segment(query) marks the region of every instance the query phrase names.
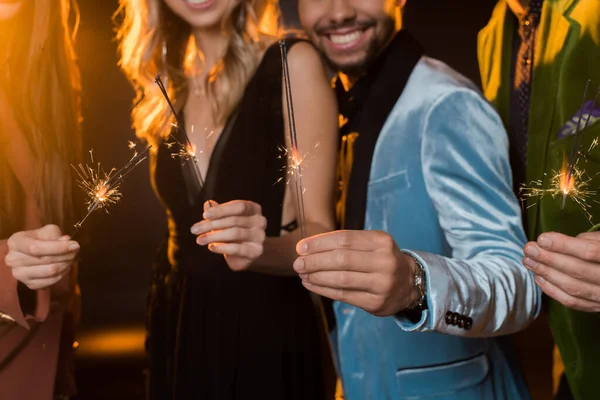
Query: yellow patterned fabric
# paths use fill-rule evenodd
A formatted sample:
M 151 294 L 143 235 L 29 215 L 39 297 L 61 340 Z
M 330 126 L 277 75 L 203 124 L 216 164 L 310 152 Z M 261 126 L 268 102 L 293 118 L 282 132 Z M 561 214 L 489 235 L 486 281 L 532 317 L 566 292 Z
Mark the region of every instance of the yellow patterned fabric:
M 344 400 L 344 395 L 342 387 L 341 381 L 339 378 L 337 381 L 336 389 L 335 400 Z
M 346 202 L 348 191 L 349 181 L 351 174 L 354 157 L 354 144 L 359 134 L 356 132 L 352 132 L 342 137 L 341 141 L 336 178 L 338 183 L 338 197 L 336 207 L 336 218 L 341 229 L 345 229 L 345 214 Z

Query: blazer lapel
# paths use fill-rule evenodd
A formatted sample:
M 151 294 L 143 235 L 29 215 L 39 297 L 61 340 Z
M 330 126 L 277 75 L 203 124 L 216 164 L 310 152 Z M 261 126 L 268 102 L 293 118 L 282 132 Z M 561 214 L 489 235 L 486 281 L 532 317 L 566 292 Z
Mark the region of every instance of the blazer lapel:
M 506 59 L 505 55 L 506 51 L 504 44 L 510 44 L 510 41 L 506 42 L 505 35 L 507 34 L 506 23 L 506 13 L 508 9 L 507 5 L 505 1 L 500 1 L 494 9 L 488 25 L 481 30 L 478 35 L 478 55 L 482 85 L 485 97 L 497 108 L 502 107 L 508 98 L 505 98 L 504 89 L 508 87 L 503 73 L 509 69 L 504 66 L 506 62 L 510 63 L 510 58 Z M 499 111 L 503 119 L 509 114 Z

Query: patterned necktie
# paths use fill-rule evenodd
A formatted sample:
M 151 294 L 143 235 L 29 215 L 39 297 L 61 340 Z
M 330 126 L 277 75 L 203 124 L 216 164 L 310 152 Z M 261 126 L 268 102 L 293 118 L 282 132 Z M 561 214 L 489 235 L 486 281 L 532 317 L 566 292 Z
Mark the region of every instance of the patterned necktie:
M 511 138 L 514 147 L 518 154 L 520 164 L 525 168 L 527 161 L 527 136 L 531 86 L 532 81 L 535 34 L 540 19 L 543 0 L 531 0 L 528 10 L 526 15 L 519 19 L 519 23 L 518 34 L 520 38 L 520 44 L 515 62 L 513 94 L 513 98 L 516 103 L 518 115 L 515 128 L 512 133 Z

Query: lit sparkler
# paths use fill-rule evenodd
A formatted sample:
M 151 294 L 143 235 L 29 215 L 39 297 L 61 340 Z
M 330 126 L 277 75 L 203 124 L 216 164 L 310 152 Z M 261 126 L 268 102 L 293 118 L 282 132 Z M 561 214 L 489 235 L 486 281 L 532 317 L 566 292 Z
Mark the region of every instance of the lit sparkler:
M 297 139 L 290 79 L 289 68 L 287 58 L 287 48 L 284 40 L 279 41 L 282 61 L 283 79 L 285 87 L 285 92 L 288 120 L 289 131 L 291 148 L 289 152 L 288 163 L 289 168 L 288 173 L 292 174 L 294 178 L 297 209 L 297 221 L 301 231 L 301 238 L 307 237 L 306 228 L 304 203 L 303 198 L 304 190 L 302 180 L 302 162 L 304 157 L 300 156 Z
M 288 173 L 294 178 L 297 209 L 297 222 L 300 229 L 302 239 L 307 237 L 304 204 L 303 198 L 304 190 L 302 180 L 302 168 L 307 155 L 301 156 L 298 146 L 295 122 L 291 88 L 289 68 L 287 58 L 287 48 L 284 40 L 279 40 L 282 61 L 283 81 L 285 88 L 286 101 L 290 141 L 291 149 L 284 149 L 284 154 L 288 156 Z M 317 313 L 326 333 L 330 331 L 323 303 L 320 296 L 310 291 L 311 298 L 316 308 Z M 328 343 L 331 357 L 334 353 L 332 340 L 328 337 Z M 334 356 L 332 360 L 337 373 L 339 374 L 339 370 Z M 315 147 L 319 146 L 318 142 Z
M 286 165 L 283 169 L 286 173 L 288 177 L 285 184 L 289 184 L 290 180 L 300 173 L 303 169 L 307 167 L 307 163 L 309 160 L 308 153 L 302 155 L 300 154 L 292 148 L 287 148 L 280 145 L 278 149 L 280 153 L 279 158 L 284 158 L 287 160 Z M 280 178 L 274 183 L 278 183 L 284 180 L 284 178 Z M 318 147 L 321 143 L 319 141 L 314 147 Z M 306 188 L 303 188 L 303 193 L 306 193 Z
M 173 105 L 169 97 L 166 89 L 161 79 L 160 75 L 156 75 L 155 82 L 157 84 L 169 107 L 175 118 L 175 124 L 172 124 L 179 132 L 184 141 L 182 142 L 173 135 L 169 135 L 176 143 L 167 143 L 168 148 L 170 148 L 175 144 L 177 147 L 178 151 L 171 156 L 174 158 L 179 158 L 184 162 L 192 162 L 193 172 L 198 186 L 196 189 L 199 191 L 204 185 L 204 180 L 200 170 L 199 163 L 196 154 L 196 148 L 191 142 L 180 119 L 178 114 L 175 110 Z
M 580 206 L 587 219 L 592 223 L 592 216 L 590 212 L 590 203 L 588 202 L 590 198 L 597 195 L 597 191 L 591 189 L 591 181 L 597 174 L 590 177 L 583 168 L 577 168 L 581 158 L 587 159 L 592 151 L 599 143 L 599 139 L 595 137 L 585 153 L 581 152 L 582 143 L 585 130 L 591 121 L 593 108 L 600 93 L 600 87 L 590 104 L 591 109 L 583 122 L 586 106 L 587 92 L 591 81 L 587 80 L 585 88 L 582 103 L 577 120 L 576 129 L 574 134 L 573 145 L 568 159 L 565 158 L 563 165 L 560 171 L 553 171 L 553 174 L 549 181 L 549 187 L 544 189 L 542 180 L 534 181 L 528 186 L 521 188 L 520 192 L 523 197 L 534 197 L 541 198 L 546 196 L 550 196 L 554 198 L 561 198 L 561 216 L 568 198 Z M 600 203 L 596 200 L 592 200 L 596 203 Z
M 561 210 L 564 210 L 566 199 L 569 198 L 579 205 L 589 221 L 592 222 L 592 216 L 590 212 L 591 205 L 589 202 L 590 198 L 597 195 L 597 191 L 591 189 L 591 182 L 595 176 L 590 177 L 584 170 L 574 167 L 569 175 L 567 175 L 567 165 L 566 161 L 560 171 L 553 171 L 553 175 L 550 179 L 548 188 L 543 188 L 543 182 L 539 180 L 532 182 L 530 186 L 521 188 L 520 194 L 525 197 L 535 197 L 540 198 L 548 196 L 558 199 L 562 199 Z M 599 203 L 595 199 L 594 202 Z
M 178 158 L 185 161 L 192 161 L 196 159 L 196 147 L 192 144 L 188 144 L 184 146 L 180 146 L 178 152 L 170 154 L 172 158 Z
M 97 210 L 104 209 L 107 211 L 108 206 L 115 204 L 121 199 L 122 195 L 120 188 L 123 181 L 126 176 L 146 159 L 151 146 L 146 147 L 141 153 L 135 152 L 136 144 L 130 141 L 128 147 L 134 151 L 134 154 L 128 162 L 118 170 L 113 168 L 107 174 L 102 168 L 99 161 L 94 168 L 93 150 L 90 150 L 90 157 L 92 165 L 85 165 L 81 163 L 76 167 L 72 166 L 78 176 L 77 182 L 79 186 L 85 193 L 86 198 L 87 212 L 83 219 L 75 224 L 75 229 L 71 237 L 72 239 L 82 227 L 83 224 L 92 213 Z
M 584 134 L 592 116 L 592 110 L 589 111 L 584 124 L 582 128 L 581 125 L 582 120 L 585 110 L 588 87 L 589 89 L 590 79 L 586 83 L 581 107 L 578 119 L 577 128 L 575 135 L 570 157 L 565 176 L 566 185 L 563 195 L 563 200 L 561 210 L 564 209 L 566 199 L 572 189 L 575 185 L 573 177 L 575 171 L 575 167 L 578 162 L 581 147 Z M 591 104 L 591 110 L 594 106 L 600 93 L 600 87 L 595 95 Z M 591 149 L 597 137 L 589 148 Z

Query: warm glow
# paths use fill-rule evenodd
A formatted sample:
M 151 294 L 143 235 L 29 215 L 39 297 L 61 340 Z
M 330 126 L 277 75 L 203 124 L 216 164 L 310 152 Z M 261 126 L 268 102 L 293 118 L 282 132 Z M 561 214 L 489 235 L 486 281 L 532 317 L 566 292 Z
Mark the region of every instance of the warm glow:
M 572 190 L 575 186 L 575 178 L 572 173 L 568 174 L 565 166 L 561 171 L 559 183 L 559 187 L 561 191 L 564 195 L 568 195 Z
M 187 145 L 186 146 L 186 153 L 191 157 L 195 157 L 196 155 L 196 146 L 190 143 Z
M 108 188 L 104 185 L 102 185 L 97 191 L 95 196 L 97 200 L 101 202 L 105 202 L 107 200 L 107 196 Z
M 520 192 L 523 197 L 538 198 L 549 196 L 562 199 L 561 209 L 564 209 L 567 199 L 569 199 L 577 204 L 582 210 L 589 221 L 592 222 L 592 216 L 590 212 L 591 206 L 587 201 L 597 195 L 597 191 L 591 189 L 591 181 L 597 174 L 590 177 L 584 170 L 573 166 L 569 172 L 566 156 L 560 171 L 556 171 L 546 183 L 542 180 L 538 180 L 531 182 L 529 186 L 525 186 L 521 188 Z M 530 203 L 528 207 L 532 206 L 537 203 Z M 595 199 L 591 201 L 597 202 Z
M 143 327 L 136 327 L 132 328 L 108 329 L 80 336 L 77 345 L 77 354 L 81 356 L 99 356 L 103 357 L 110 356 L 117 356 L 137 354 L 143 355 L 146 332 Z
M 291 161 L 290 163 L 292 168 L 297 170 L 300 166 L 302 163 L 303 159 L 300 155 L 297 150 L 293 150 L 292 153 Z

